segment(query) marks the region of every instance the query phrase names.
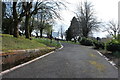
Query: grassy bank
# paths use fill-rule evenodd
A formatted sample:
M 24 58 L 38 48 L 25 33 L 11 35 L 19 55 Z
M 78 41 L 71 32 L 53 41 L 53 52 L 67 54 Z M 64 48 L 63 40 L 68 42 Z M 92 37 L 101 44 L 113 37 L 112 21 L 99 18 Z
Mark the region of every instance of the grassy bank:
M 46 38 L 34 38 L 33 40 L 37 41 L 37 42 L 45 44 L 47 46 L 51 47 L 60 48 L 61 47 L 60 43 L 56 41 L 53 39 L 52 38 L 52 43 L 50 39 Z
M 12 50 L 26 49 L 30 49 L 41 48 L 46 48 L 47 46 L 46 45 L 42 43 L 38 43 L 37 41 L 33 40 L 26 39 L 23 37 L 16 38 L 11 35 L 3 34 L 0 35 L 1 37 L 0 38 L 2 38 L 2 49 L 3 51 Z
M 52 40 L 52 44 L 50 40 L 51 39 L 43 38 L 37 38 L 37 39 L 33 37 L 32 40 L 28 39 L 26 39 L 23 37 L 16 38 L 11 35 L 5 34 L 0 34 L 0 41 L 2 41 L 2 49 L 3 53 L 1 54 L 0 55 L 1 57 L 2 55 L 2 61 L 0 61 L 0 67 L 2 64 L 2 68 L 3 72 L 5 70 L 13 67 L 26 62 L 38 57 L 43 55 L 56 49 L 57 47 L 58 49 L 61 45 L 57 42 L 58 41 Z M 15 51 L 18 50 L 20 51 Z
M 2 51 L 12 50 L 16 50 L 29 49 L 43 48 L 52 47 L 56 47 L 56 48 L 60 47 L 60 44 L 58 43 L 54 40 L 53 39 L 52 44 L 49 39 L 41 38 L 37 39 L 35 38 L 31 40 L 27 39 L 26 39 L 23 37 L 16 38 L 11 35 L 5 34 L 0 34 L 0 40 L 2 40 Z

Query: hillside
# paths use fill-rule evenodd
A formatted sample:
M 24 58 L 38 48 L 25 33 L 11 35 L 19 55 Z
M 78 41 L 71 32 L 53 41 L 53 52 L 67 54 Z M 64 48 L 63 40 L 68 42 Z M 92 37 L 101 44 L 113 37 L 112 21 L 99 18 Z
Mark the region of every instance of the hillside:
M 0 34 L 0 40 L 2 40 L 2 51 L 12 50 L 16 50 L 21 49 L 19 50 L 24 49 L 29 49 L 42 48 L 47 48 L 47 46 L 45 44 L 37 42 L 38 41 L 26 39 L 24 37 L 14 38 L 13 36 L 6 34 Z

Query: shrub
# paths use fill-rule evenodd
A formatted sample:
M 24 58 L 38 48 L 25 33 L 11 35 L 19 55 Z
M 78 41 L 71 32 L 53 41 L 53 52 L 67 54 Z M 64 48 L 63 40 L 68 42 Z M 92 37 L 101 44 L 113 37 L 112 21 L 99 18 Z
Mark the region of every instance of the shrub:
M 109 42 L 106 44 L 106 49 L 109 51 L 114 52 L 119 51 L 120 53 L 120 42 L 116 40 L 113 40 Z
M 104 49 L 105 47 L 105 43 L 98 41 L 94 41 L 93 44 L 94 44 L 94 48 L 97 49 Z
M 93 44 L 92 40 L 91 40 L 87 38 L 83 38 L 79 41 L 81 45 L 89 46 L 93 46 Z

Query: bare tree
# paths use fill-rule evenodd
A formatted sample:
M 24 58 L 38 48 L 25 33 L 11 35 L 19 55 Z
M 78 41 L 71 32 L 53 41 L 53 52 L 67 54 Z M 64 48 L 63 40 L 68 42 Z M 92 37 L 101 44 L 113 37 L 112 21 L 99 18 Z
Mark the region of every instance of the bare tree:
M 23 17 L 25 16 L 25 26 L 27 26 L 29 24 L 29 20 L 30 18 L 28 17 L 32 16 L 28 14 L 31 14 L 29 12 L 32 6 L 32 2 L 23 2 L 16 0 L 16 2 L 13 2 L 13 21 L 14 35 L 13 33 L 14 37 L 18 37 L 19 35 L 19 33 L 18 28 L 19 30 L 18 26 L 20 22 L 21 22 Z M 28 27 L 26 27 L 25 28 L 25 33 L 28 37 L 29 34 L 30 36 L 29 31 Z M 28 32 L 28 36 L 27 34 Z
M 46 33 L 48 38 L 50 38 L 51 32 L 52 30 L 53 32 L 53 25 L 48 23 L 45 24 L 44 33 Z
M 59 15 L 58 10 L 62 9 L 61 8 L 61 6 L 66 6 L 63 4 L 64 3 L 58 0 L 57 1 L 55 0 L 39 0 L 36 2 L 33 1 L 35 0 L 24 0 L 24 2 L 23 2 L 20 0 L 16 0 L 16 2 L 12 2 L 12 14 L 11 14 L 13 17 L 13 24 L 14 34 L 13 32 L 14 37 L 18 37 L 19 35 L 19 27 L 18 27 L 20 22 L 21 22 L 23 17 L 25 17 L 25 34 L 26 38 L 30 38 L 30 32 L 31 34 L 30 25 L 30 20 L 32 17 L 33 16 L 37 14 L 38 12 L 42 12 L 41 15 L 41 21 L 43 24 L 47 21 L 48 23 L 48 20 L 58 18 L 60 19 L 60 13 Z M 43 28 L 40 29 L 40 30 L 42 34 Z M 42 24 L 41 27 L 43 26 Z
M 21 2 L 18 2 L 18 0 L 15 1 L 17 2 L 13 2 L 13 22 L 14 34 L 13 33 L 14 37 L 19 37 L 18 25 L 22 20 L 22 19 L 25 15 L 25 11 L 23 11 L 22 4 Z
M 18 32 L 18 15 L 16 10 L 17 2 L 13 2 L 13 18 L 14 30 L 14 37 L 18 37 L 19 33 Z
M 12 2 L 7 2 L 3 1 L 2 4 L 2 33 L 13 35 L 13 23 L 12 25 L 13 21 L 13 14 L 12 16 L 13 12 L 12 7 Z
M 30 37 L 32 37 L 32 33 L 34 29 L 35 17 L 33 15 L 30 21 L 30 28 L 29 29 Z
M 6 13 L 6 6 L 5 2 L 2 2 L 2 18 L 4 18 Z
M 29 24 L 29 19 L 30 19 L 32 15 L 36 15 L 40 10 L 41 14 L 41 23 L 42 23 L 40 31 L 42 35 L 42 33 L 43 31 L 42 25 L 43 27 L 45 20 L 42 19 L 46 16 L 44 16 L 45 13 L 50 14 L 48 15 L 52 17 L 50 18 L 60 18 L 60 16 L 58 12 L 56 11 L 61 8 L 60 7 L 61 5 L 65 5 L 63 3 L 59 1 L 49 0 L 41 0 L 37 2 L 32 2 L 32 0 L 28 2 L 23 2 L 23 7 L 25 14 L 25 18 L 26 16 L 25 21 L 25 30 L 26 38 L 27 38 L 31 37 L 29 35 L 29 26 L 28 22 Z M 41 34 L 41 38 L 42 36 Z
M 96 30 L 99 26 L 100 22 L 97 21 L 95 15 L 93 8 L 93 5 L 89 2 L 85 1 L 83 4 L 81 1 L 81 5 L 78 6 L 78 8 L 77 6 L 78 10 L 77 14 L 76 12 L 79 23 L 79 27 L 81 28 L 79 28 L 82 35 L 80 36 L 87 37 L 88 37 L 89 33 L 93 31 L 91 30 Z
M 108 27 L 104 27 L 105 30 L 102 32 L 106 32 L 106 30 L 109 34 L 110 35 L 114 37 L 116 39 L 117 39 L 117 35 L 120 34 L 120 24 L 119 26 L 116 22 L 115 24 L 115 21 L 111 20 L 112 21 L 109 21 L 108 25 L 107 23 Z

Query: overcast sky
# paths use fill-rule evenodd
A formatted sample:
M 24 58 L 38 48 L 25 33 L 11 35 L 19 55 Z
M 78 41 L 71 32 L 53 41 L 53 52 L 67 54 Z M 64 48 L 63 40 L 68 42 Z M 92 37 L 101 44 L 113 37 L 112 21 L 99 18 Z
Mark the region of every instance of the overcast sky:
M 110 21 L 108 20 L 113 20 L 117 21 L 118 19 L 118 3 L 120 0 L 86 0 L 89 1 L 93 4 L 91 5 L 95 5 L 93 7 L 96 13 L 96 15 L 99 21 L 106 22 Z M 60 20 L 62 21 L 56 20 L 58 25 L 54 26 L 54 30 L 57 31 L 58 31 L 60 26 L 63 26 L 65 30 L 70 26 L 70 22 L 75 15 L 76 10 L 78 3 L 82 2 L 80 1 L 86 1 L 84 0 L 67 0 L 66 1 L 70 3 L 65 5 L 68 7 L 67 8 L 66 10 L 61 10 L 60 15 L 61 13 L 61 17 L 64 19 Z M 93 34 L 95 35 L 93 36 L 98 37 L 96 36 L 100 37 L 104 37 L 108 34 L 105 32 L 104 33 L 102 32 L 103 33 L 99 32 L 99 33 L 97 32 Z

